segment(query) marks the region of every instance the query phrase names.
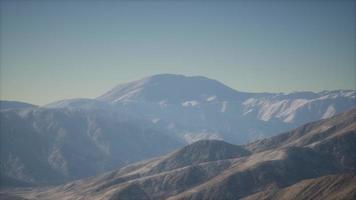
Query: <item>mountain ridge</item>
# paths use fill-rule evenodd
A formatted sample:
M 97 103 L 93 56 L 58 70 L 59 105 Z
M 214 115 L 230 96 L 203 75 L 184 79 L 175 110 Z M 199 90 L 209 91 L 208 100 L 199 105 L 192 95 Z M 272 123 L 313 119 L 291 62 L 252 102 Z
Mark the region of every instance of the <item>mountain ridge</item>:
M 189 76 L 169 74 L 152 76 L 117 86 L 96 99 L 113 104 L 120 109 L 152 121 L 158 125 L 174 130 L 177 136 L 190 143 L 202 139 L 223 139 L 235 143 L 242 143 L 289 130 L 305 123 L 329 117 L 352 108 L 356 107 L 356 90 L 344 90 L 313 92 L 271 93 L 253 93 L 237 91 L 215 80 L 200 76 Z
M 37 105 L 31 104 L 24 102 L 16 101 L 4 100 L 0 100 L 0 110 L 16 109 L 20 109 L 33 108 L 38 107 Z

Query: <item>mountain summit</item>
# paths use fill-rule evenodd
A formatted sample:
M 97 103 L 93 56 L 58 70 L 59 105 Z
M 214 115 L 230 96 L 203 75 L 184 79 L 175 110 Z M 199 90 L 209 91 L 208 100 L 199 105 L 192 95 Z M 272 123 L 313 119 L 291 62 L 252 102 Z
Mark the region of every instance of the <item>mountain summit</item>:
M 217 81 L 201 76 L 189 76 L 170 74 L 160 74 L 151 76 L 132 82 L 118 85 L 108 92 L 97 98 L 97 99 L 111 102 L 126 101 L 156 102 L 177 103 L 194 100 L 199 101 L 210 101 L 218 98 L 221 100 L 236 100 L 240 98 L 246 98 L 248 93 L 238 92 L 231 88 Z

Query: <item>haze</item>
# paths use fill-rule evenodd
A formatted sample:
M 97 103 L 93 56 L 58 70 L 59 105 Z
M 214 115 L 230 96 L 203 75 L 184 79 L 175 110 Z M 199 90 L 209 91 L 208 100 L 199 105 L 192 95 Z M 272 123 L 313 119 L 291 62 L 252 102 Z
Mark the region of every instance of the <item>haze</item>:
M 18 100 L 42 105 L 56 100 L 77 97 L 96 97 L 119 83 L 131 81 L 149 75 L 163 73 L 173 73 L 189 75 L 201 75 L 216 79 L 240 91 L 287 92 L 299 90 L 310 90 L 315 91 L 339 89 L 356 89 L 355 35 L 356 31 L 355 1 L 251 1 L 214 1 L 202 2 L 152 1 L 148 2 L 138 1 L 131 2 L 99 1 L 3 1 L 1 2 L 0 65 L 0 99 Z

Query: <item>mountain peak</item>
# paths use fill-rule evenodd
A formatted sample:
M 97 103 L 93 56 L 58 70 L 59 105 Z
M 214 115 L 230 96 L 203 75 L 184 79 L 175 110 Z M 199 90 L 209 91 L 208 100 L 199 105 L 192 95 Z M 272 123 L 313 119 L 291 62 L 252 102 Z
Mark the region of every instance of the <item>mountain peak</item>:
M 163 79 L 178 78 L 185 78 L 190 77 L 182 74 L 173 74 L 167 73 L 163 73 L 161 74 L 157 74 L 145 77 L 142 79 L 147 79 L 156 80 Z
M 96 99 L 112 102 L 129 101 L 134 101 L 157 102 L 164 101 L 167 103 L 181 103 L 185 101 L 194 101 L 204 100 L 210 97 L 214 96 L 221 99 L 232 99 L 237 100 L 244 96 L 245 93 L 239 92 L 227 86 L 220 82 L 201 76 L 190 76 L 171 74 L 158 74 L 135 81 L 124 84 L 120 84 Z
M 199 164 L 200 163 L 212 161 L 229 159 L 241 157 L 245 156 L 250 155 L 250 152 L 242 147 L 242 146 L 231 144 L 221 140 L 201 140 L 186 146 L 183 148 L 173 153 L 167 157 L 161 162 L 156 166 L 156 170 L 161 171 L 165 171 L 170 170 L 189 165 Z
M 178 80 L 186 80 L 193 79 L 203 81 L 211 81 L 218 82 L 218 81 L 208 78 L 204 76 L 199 75 L 187 76 L 189 75 L 177 74 L 164 73 L 160 74 L 157 74 L 146 77 L 140 80 L 147 79 L 148 79 L 152 81 L 170 81 L 175 79 Z
M 222 140 L 200 140 L 198 141 L 186 146 L 180 150 L 175 153 L 175 157 L 187 157 L 187 155 L 193 155 L 192 159 L 191 157 L 191 162 L 201 162 L 233 158 L 248 155 L 249 153 L 247 150 L 242 147 L 237 145 L 231 144 Z

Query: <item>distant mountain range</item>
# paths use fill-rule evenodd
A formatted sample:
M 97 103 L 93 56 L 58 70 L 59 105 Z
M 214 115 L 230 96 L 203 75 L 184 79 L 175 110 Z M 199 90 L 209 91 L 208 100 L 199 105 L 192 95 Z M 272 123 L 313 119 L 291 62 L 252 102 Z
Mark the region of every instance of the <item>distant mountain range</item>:
M 11 190 L 3 192 L 2 195 L 23 198 L 46 199 L 150 199 L 189 200 L 208 199 L 243 199 L 247 200 L 274 199 L 286 200 L 293 199 L 356 199 L 356 193 L 356 132 L 356 109 L 349 111 L 330 118 L 304 125 L 298 128 L 282 134 L 243 145 L 234 145 L 218 140 L 204 140 L 196 142 L 167 155 L 127 166 L 101 175 L 53 187 Z
M 330 117 L 336 114 L 356 107 L 356 90 L 348 90 L 324 91 L 318 93 L 310 92 L 296 92 L 287 94 L 281 93 L 250 93 L 237 91 L 217 81 L 200 76 L 188 76 L 169 74 L 159 74 L 128 83 L 119 85 L 94 100 L 84 99 L 75 99 L 57 102 L 49 105 L 51 107 L 79 107 L 84 106 L 89 107 L 104 106 L 103 101 L 121 110 L 149 121 L 162 128 L 169 129 L 178 137 L 189 143 L 202 139 L 223 139 L 230 142 L 239 144 L 280 133 L 299 126 L 305 123 Z
M 317 93 L 309 92 L 296 92 L 288 94 L 278 93 L 250 93 L 237 91 L 217 81 L 199 76 L 187 76 L 167 74 L 162 74 L 144 78 L 140 80 L 120 85 L 95 99 L 77 99 L 63 100 L 43 106 L 37 106 L 20 102 L 0 101 L 1 148 L 0 153 L 0 185 L 55 184 L 90 176 L 120 167 L 136 161 L 146 159 L 164 154 L 187 144 L 203 139 L 224 140 L 231 143 L 240 144 L 278 134 L 312 121 L 327 118 L 339 113 L 356 107 L 356 91 L 350 90 L 325 91 Z

